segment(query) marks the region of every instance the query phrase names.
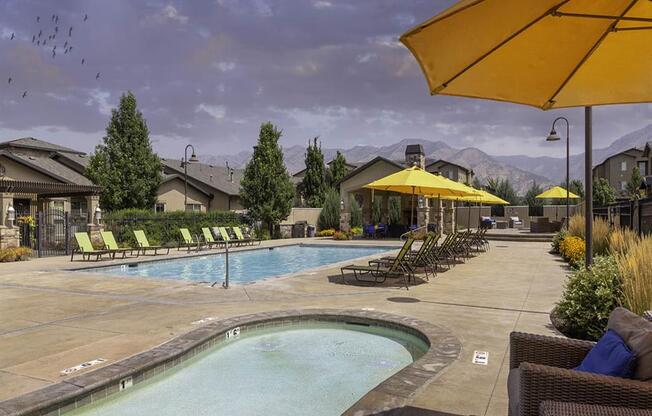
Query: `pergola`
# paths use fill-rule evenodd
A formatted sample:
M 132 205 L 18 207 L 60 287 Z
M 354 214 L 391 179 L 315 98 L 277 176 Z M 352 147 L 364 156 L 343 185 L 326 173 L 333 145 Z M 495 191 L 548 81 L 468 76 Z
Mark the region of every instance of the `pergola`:
M 65 183 L 40 182 L 15 180 L 0 179 L 0 193 L 28 194 L 34 194 L 44 198 L 63 197 L 90 196 L 99 195 L 102 189 L 100 186 L 92 185 L 84 185 Z

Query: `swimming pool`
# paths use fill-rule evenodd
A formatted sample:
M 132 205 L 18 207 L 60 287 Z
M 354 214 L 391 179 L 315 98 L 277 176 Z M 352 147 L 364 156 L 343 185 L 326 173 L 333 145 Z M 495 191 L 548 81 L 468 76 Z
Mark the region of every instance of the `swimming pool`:
M 339 262 L 381 253 L 393 249 L 390 247 L 293 245 L 271 249 L 266 248 L 230 253 L 229 258 L 229 278 L 231 283 L 249 283 L 269 277 L 280 276 Z M 83 269 L 84 272 L 93 272 L 112 275 L 169 279 L 176 279 L 199 282 L 211 282 L 224 280 L 225 272 L 225 257 L 223 253 L 169 260 L 145 262 L 131 265 L 123 265 Z
M 66 414 L 70 416 L 139 415 L 290 415 L 299 414 L 322 415 L 340 415 L 377 385 L 412 363 L 428 350 L 428 346 L 423 340 L 405 332 L 373 325 L 365 326 L 334 322 L 307 322 L 293 324 L 279 328 L 256 329 L 221 343 L 164 373 L 136 385 L 121 393 Z

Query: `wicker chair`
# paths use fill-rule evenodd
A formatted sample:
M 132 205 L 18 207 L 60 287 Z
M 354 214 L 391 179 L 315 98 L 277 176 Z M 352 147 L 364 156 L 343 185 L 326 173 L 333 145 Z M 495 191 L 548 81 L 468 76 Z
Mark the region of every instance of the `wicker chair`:
M 652 416 L 652 410 L 646 409 L 635 409 L 619 407 L 612 407 L 604 406 L 562 402 L 545 401 L 540 404 L 539 416 Z
M 631 409 L 652 409 L 652 383 L 575 371 L 570 369 L 578 366 L 595 343 L 572 339 L 513 332 L 510 336 L 510 373 L 508 382 L 510 406 L 510 416 L 539 416 L 540 405 L 547 414 L 600 415 L 604 413 L 596 413 L 594 408 L 584 408 L 588 413 L 579 410 L 581 406 L 570 410 L 563 406 L 554 406 L 550 408 L 541 405 L 545 401 L 563 402 L 581 405 L 594 405 L 610 407 L 608 415 L 638 415 L 642 413 L 632 413 Z M 563 413 L 572 410 L 579 413 Z

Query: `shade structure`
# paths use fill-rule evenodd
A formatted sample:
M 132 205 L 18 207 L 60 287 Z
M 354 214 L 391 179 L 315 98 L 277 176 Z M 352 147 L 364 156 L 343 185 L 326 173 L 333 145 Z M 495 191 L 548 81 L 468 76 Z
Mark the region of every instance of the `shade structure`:
M 488 205 L 509 205 L 510 203 L 486 191 L 476 189 L 477 195 L 474 195 L 460 198 L 459 200 L 465 202 L 476 203 Z
M 413 223 L 414 199 L 414 195 L 426 195 L 454 197 L 460 197 L 472 195 L 464 185 L 430 173 L 416 166 L 414 166 L 392 174 L 370 183 L 364 186 L 366 188 L 377 190 L 411 194 L 413 198 L 411 218 L 411 223 Z
M 438 15 L 406 32 L 401 39 L 418 61 L 425 76 L 431 93 L 496 100 L 524 104 L 544 109 L 585 106 L 585 195 L 592 196 L 592 105 L 652 102 L 652 54 L 647 52 L 652 42 L 652 2 L 648 0 L 462 0 Z M 592 197 L 585 200 L 586 265 L 592 262 Z
M 555 186 L 535 196 L 535 198 L 540 199 L 566 199 L 568 194 L 568 198 L 573 199 L 579 199 L 579 196 L 559 186 Z

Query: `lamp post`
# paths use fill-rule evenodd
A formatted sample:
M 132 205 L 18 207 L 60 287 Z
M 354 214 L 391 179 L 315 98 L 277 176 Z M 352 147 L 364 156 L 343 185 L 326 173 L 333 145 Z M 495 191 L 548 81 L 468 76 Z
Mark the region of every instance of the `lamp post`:
M 13 206 L 14 205 L 9 205 L 7 211 L 7 220 L 8 222 L 10 227 L 12 227 L 14 222 L 16 218 L 16 212 Z
M 555 124 L 559 121 L 563 120 L 566 124 L 566 228 L 568 229 L 569 222 L 570 218 L 569 211 L 569 152 L 569 122 L 567 118 L 563 117 L 558 117 L 553 121 L 551 130 L 549 135 L 546 140 L 550 142 L 559 141 L 560 138 L 555 129 Z
M 185 147 L 184 154 L 183 164 L 184 170 L 184 210 L 187 210 L 187 177 L 188 179 L 187 172 L 187 164 L 190 163 L 198 162 L 194 147 L 190 143 Z M 187 152 L 189 148 L 192 149 L 192 153 L 190 159 L 188 159 Z

